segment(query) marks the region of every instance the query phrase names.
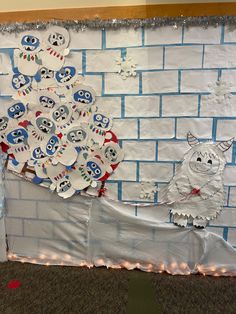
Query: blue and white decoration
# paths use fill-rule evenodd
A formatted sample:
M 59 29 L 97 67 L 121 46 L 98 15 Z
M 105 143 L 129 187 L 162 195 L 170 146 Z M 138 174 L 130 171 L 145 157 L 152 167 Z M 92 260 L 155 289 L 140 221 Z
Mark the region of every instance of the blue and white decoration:
M 57 192 L 60 197 L 72 197 L 64 203 L 58 196 L 9 174 L 5 184 L 14 188 L 8 196 L 9 207 L 7 226 L 10 241 L 10 251 L 18 256 L 31 256 L 45 263 L 48 259 L 52 263 L 78 265 L 102 265 L 141 269 L 149 271 L 167 271 L 173 274 L 187 274 L 199 272 L 204 274 L 235 275 L 236 217 L 236 148 L 234 140 L 236 131 L 236 32 L 223 25 L 208 28 L 179 26 L 173 27 L 103 29 L 78 31 L 68 30 L 70 44 L 66 39 L 66 32 L 59 38 L 59 30 L 53 31 L 54 37 L 42 32 L 42 49 L 39 53 L 42 62 L 37 71 L 44 67 L 50 71 L 44 73 L 53 83 L 46 89 L 32 76 L 32 85 L 25 76 L 18 78 L 15 99 L 27 106 L 28 124 L 23 116 L 15 120 L 27 130 L 29 137 L 22 145 L 29 146 L 30 162 L 23 173 L 37 184 L 46 185 Z M 191 216 L 178 201 L 183 197 L 172 189 L 179 176 L 184 177 L 181 188 L 188 188 L 189 173 L 184 178 L 186 161 L 198 167 L 199 160 L 191 161 L 191 155 L 201 147 L 205 167 L 214 168 L 212 157 L 219 161 L 219 172 L 206 180 L 210 187 L 207 191 L 211 199 L 201 199 L 201 206 L 208 206 L 214 215 Z M 1 104 L 13 95 L 10 75 L 0 75 Z M 200 198 L 201 182 L 195 182 L 187 194 L 194 198 L 194 204 L 189 200 L 187 210 L 200 206 L 197 202 Z M 97 196 L 98 185 L 106 179 L 106 187 L 99 190 L 106 196 L 94 199 L 72 196 L 80 191 Z M 16 45 L 9 34 L 5 40 L 0 40 L 0 46 L 12 56 Z M 5 111 L 0 120 L 0 135 L 5 138 L 5 130 L 12 130 L 9 117 Z M 10 159 L 9 169 L 21 172 L 21 167 Z M 43 61 L 55 54 L 60 63 Z M 44 88 L 34 95 L 35 83 Z M 53 47 L 54 39 L 60 43 L 62 50 Z M 192 141 L 186 138 L 189 131 L 192 135 Z M 189 142 L 197 144 L 190 149 Z M 75 77 L 71 67 L 72 65 L 76 70 Z M 27 254 L 23 248 L 27 242 Z M 54 124 L 56 131 L 51 132 Z M 12 225 L 17 226 L 13 231 Z

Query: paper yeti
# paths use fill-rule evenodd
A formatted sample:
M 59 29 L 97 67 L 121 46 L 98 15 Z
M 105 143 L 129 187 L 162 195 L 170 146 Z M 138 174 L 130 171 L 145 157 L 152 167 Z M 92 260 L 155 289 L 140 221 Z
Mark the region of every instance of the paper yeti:
M 185 154 L 183 162 L 181 166 L 169 184 L 164 195 L 164 201 L 168 202 L 172 208 L 171 212 L 173 216 L 173 222 L 177 225 L 184 227 L 186 227 L 188 222 L 193 222 L 194 227 L 204 228 L 210 220 L 214 219 L 222 209 L 224 202 L 223 171 L 225 166 L 225 162 L 224 152 L 230 148 L 233 142 L 233 139 L 219 143 L 207 142 L 200 143 L 191 133 L 188 133 L 187 138 L 191 149 Z

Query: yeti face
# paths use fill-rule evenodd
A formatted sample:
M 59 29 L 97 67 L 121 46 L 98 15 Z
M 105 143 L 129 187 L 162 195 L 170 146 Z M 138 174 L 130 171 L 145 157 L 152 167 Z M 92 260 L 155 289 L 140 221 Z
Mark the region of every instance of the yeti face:
M 67 133 L 67 138 L 68 142 L 79 145 L 86 139 L 87 135 L 86 131 L 83 129 L 79 127 L 75 128 Z
M 57 185 L 57 192 L 60 193 L 65 193 L 72 188 L 72 186 L 69 180 L 65 178 L 61 180 Z
M 87 173 L 88 173 L 90 177 L 91 177 L 95 180 L 97 180 L 103 176 L 103 172 L 99 164 L 94 161 L 88 161 L 86 164 Z
M 47 157 L 43 152 L 40 147 L 37 147 L 33 149 L 32 154 L 32 158 L 36 160 L 41 160 Z
M 20 89 L 26 88 L 30 85 L 31 81 L 31 78 L 28 76 L 18 73 L 17 73 L 13 75 L 12 80 L 12 84 L 13 88 L 17 90 L 22 90 Z
M 23 128 L 17 128 L 7 134 L 7 140 L 10 144 L 15 145 L 23 144 L 27 139 L 28 137 L 28 132 Z
M 1 117 L 0 118 L 0 132 L 5 130 L 7 128 L 9 120 L 9 118 L 5 116 Z
M 111 144 L 105 144 L 104 149 L 104 155 L 108 162 L 112 164 L 116 164 L 116 163 L 120 162 L 123 156 L 122 155 L 122 151 L 119 145 L 115 143 Z
M 49 44 L 55 47 L 59 47 L 64 45 L 66 41 L 64 35 L 58 32 L 54 32 L 50 34 L 49 33 L 48 40 Z
M 74 79 L 76 75 L 76 71 L 75 67 L 70 66 L 66 66 L 57 71 L 55 77 L 58 84 L 66 86 L 67 85 L 74 82 Z
M 214 151 L 209 149 L 208 151 L 195 151 L 192 155 L 189 162 L 189 166 L 192 171 L 197 173 L 204 174 L 208 174 L 212 175 L 217 173 L 219 169 L 220 165 L 220 159 Z
M 49 108 L 50 109 L 54 107 L 56 103 L 55 102 L 53 99 L 47 96 L 40 96 L 39 99 L 40 104 L 45 108 Z
M 93 124 L 97 127 L 101 129 L 105 130 L 109 129 L 111 121 L 110 119 L 102 114 L 101 114 L 97 113 L 99 114 L 94 114 L 93 119 Z
M 57 136 L 55 135 L 54 135 L 49 138 L 50 139 L 46 142 L 45 149 L 46 153 L 48 156 L 52 156 L 56 153 L 60 146 L 59 144 L 59 140 Z
M 57 109 L 52 112 L 52 118 L 55 122 L 56 123 L 60 123 L 58 124 L 65 123 L 66 123 L 68 119 L 71 115 L 69 110 L 67 106 L 66 105 L 62 105 L 57 108 Z
M 19 102 L 14 104 L 8 108 L 8 115 L 9 117 L 14 119 L 18 119 L 24 115 L 26 111 L 26 108 L 24 104 Z
M 84 88 L 81 88 L 74 92 L 73 97 L 74 101 L 79 103 L 86 104 L 93 104 L 94 100 L 95 102 L 95 97 L 93 93 L 89 90 Z
M 40 42 L 38 38 L 34 36 L 30 35 L 26 35 L 22 37 L 21 44 L 24 50 L 28 52 L 32 52 L 38 49 L 40 44 Z
M 45 117 L 40 117 L 36 118 L 36 125 L 40 131 L 46 134 L 50 134 L 55 133 L 56 127 L 54 123 L 54 122 L 49 119 Z

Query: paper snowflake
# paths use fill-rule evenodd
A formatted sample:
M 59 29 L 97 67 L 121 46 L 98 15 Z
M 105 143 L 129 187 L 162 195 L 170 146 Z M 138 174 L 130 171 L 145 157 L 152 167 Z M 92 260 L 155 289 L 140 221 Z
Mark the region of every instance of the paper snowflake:
M 156 183 L 150 182 L 141 182 L 141 186 L 140 197 L 142 199 L 154 199 L 154 196 L 158 190 L 158 189 L 155 184 Z
M 126 77 L 131 77 L 131 76 L 135 77 L 137 73 L 136 72 L 136 65 L 133 61 L 131 57 L 124 58 L 126 59 L 120 58 L 116 59 L 116 63 L 118 67 L 118 72 L 124 80 L 128 78 Z
M 209 102 L 213 104 L 219 104 L 224 105 L 228 104 L 232 96 L 231 91 L 232 84 L 229 82 L 218 80 L 213 84 L 209 84 L 209 89 L 211 93 L 208 97 Z

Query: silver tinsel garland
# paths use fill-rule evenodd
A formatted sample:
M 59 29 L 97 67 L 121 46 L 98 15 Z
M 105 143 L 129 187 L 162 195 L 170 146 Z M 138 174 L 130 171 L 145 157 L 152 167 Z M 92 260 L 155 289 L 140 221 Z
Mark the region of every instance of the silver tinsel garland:
M 46 21 L 39 21 L 30 23 L 26 22 L 18 23 L 20 22 L 4 24 L 0 24 L 0 33 L 15 33 L 35 29 L 39 30 L 43 30 L 52 25 L 56 25 L 65 27 L 66 29 L 70 29 L 76 31 L 83 31 L 87 28 L 94 29 L 118 29 L 122 27 L 127 27 L 140 28 L 138 27 L 152 28 L 164 26 L 172 26 L 176 28 L 183 26 L 189 27 L 192 26 L 199 26 L 205 28 L 212 26 L 216 27 L 220 25 L 227 25 L 234 30 L 236 27 L 236 16 L 212 16 L 190 17 L 186 17 L 183 16 L 179 17 L 159 17 L 143 19 L 114 19 L 104 20 L 100 19 L 88 20 L 55 20 L 44 22 Z

